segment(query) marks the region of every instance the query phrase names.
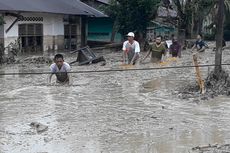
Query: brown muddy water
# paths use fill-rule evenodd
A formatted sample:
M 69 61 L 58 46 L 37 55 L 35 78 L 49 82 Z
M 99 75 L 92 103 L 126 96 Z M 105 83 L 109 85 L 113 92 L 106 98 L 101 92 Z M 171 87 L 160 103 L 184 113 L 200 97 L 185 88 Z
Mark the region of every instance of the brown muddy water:
M 202 101 L 194 104 L 193 100 L 183 100 L 172 94 L 178 86 L 184 86 L 191 82 L 195 82 L 195 76 L 193 67 L 188 69 L 179 69 L 144 71 L 112 72 L 96 73 L 73 74 L 73 86 L 47 86 L 47 75 L 24 75 L 0 76 L 1 87 L 0 92 L 0 153 L 189 153 L 193 147 L 197 146 L 217 143 L 222 144 L 230 143 L 230 98 L 223 96 L 217 97 L 208 101 Z M 104 55 L 107 60 L 107 64 L 103 67 L 98 64 L 87 66 L 72 66 L 73 70 L 96 70 L 122 68 L 119 65 L 120 52 L 109 52 Z M 37 72 L 48 71 L 48 65 L 39 65 L 20 64 L 16 65 L 1 66 L 0 73 L 13 72 Z M 185 52 L 183 58 L 175 62 L 169 63 L 170 66 L 191 65 L 191 54 Z M 36 131 L 30 127 L 30 122 L 38 122 L 48 126 L 48 130 L 41 133 L 36 133 Z M 214 54 L 210 51 L 206 51 L 201 57 L 201 64 L 213 64 Z M 161 65 L 153 65 L 149 63 L 145 63 L 136 67 L 156 67 Z M 203 75 L 206 75 L 210 68 L 202 68 Z M 230 56 L 227 52 L 224 58 L 227 62 Z

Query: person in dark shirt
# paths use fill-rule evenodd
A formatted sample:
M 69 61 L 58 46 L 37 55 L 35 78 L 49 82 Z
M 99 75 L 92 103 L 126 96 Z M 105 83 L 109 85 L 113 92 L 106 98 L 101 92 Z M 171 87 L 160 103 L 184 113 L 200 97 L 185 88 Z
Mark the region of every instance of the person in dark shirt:
M 196 49 L 197 52 L 204 52 L 206 47 L 206 45 L 204 41 L 203 42 L 202 37 L 199 33 L 199 35 L 197 35 L 197 39 L 193 47 L 192 46 L 192 51 Z
M 161 36 L 157 36 L 156 39 L 156 41 L 152 44 L 150 48 L 146 54 L 146 56 L 140 61 L 143 62 L 151 53 L 151 61 L 152 63 L 163 62 L 163 60 L 162 60 L 166 53 L 166 50 L 165 43 L 162 42 L 162 38 Z
M 172 56 L 173 57 L 181 57 L 181 46 L 177 40 L 178 39 L 174 36 L 172 40 L 172 44 L 171 44 L 169 49 L 170 53 Z

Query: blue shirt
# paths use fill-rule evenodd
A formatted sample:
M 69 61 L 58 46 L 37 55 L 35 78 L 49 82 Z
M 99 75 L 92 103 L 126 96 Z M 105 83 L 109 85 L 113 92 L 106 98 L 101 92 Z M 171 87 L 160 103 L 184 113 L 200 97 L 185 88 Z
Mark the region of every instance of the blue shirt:
M 196 41 L 195 45 L 196 43 L 196 48 L 200 49 L 204 47 L 205 45 L 204 41 L 202 40 L 198 41 Z

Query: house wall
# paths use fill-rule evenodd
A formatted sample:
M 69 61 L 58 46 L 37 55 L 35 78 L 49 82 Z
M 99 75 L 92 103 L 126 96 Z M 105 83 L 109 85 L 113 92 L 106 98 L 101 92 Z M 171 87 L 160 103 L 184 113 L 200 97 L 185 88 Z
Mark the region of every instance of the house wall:
M 6 23 L 4 26 L 4 38 L 5 47 L 9 45 L 10 43 L 16 41 L 19 35 L 18 25 L 21 24 L 35 24 L 39 23 L 43 24 L 43 51 L 54 50 L 60 50 L 64 49 L 64 20 L 63 22 L 64 15 L 59 14 L 39 13 L 22 13 L 21 15 L 25 17 L 42 17 L 43 21 L 32 20 L 28 21 L 18 21 L 6 34 L 6 29 L 13 23 L 16 18 L 16 17 L 9 16 L 5 16 L 4 19 Z M 77 27 L 78 29 L 78 33 L 79 37 L 81 36 L 80 23 Z M 81 42 L 81 39 L 77 40 Z
M 111 38 L 113 27 L 113 20 L 109 18 L 90 18 L 88 22 L 88 41 L 98 41 L 109 42 Z M 117 33 L 115 37 L 115 42 L 121 42 L 122 37 L 121 34 Z

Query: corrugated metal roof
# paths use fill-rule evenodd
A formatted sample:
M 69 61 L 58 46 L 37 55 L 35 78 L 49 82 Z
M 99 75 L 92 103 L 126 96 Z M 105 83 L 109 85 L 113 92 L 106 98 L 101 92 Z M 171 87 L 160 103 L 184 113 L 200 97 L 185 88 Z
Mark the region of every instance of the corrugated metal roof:
M 80 15 L 84 15 L 98 17 L 107 17 L 106 15 L 99 11 L 81 2 L 79 1 L 81 0 L 0 0 L 0 11 L 9 11 L 28 12 L 34 12 L 53 13 L 61 14 Z

